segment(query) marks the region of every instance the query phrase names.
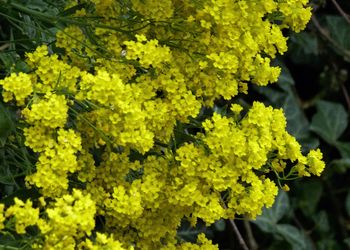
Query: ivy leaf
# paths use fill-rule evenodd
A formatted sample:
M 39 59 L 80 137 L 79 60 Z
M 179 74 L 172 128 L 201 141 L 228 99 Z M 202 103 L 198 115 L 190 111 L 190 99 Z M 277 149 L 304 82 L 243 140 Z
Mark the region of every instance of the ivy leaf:
M 278 80 L 278 85 L 279 87 L 287 92 L 289 91 L 290 87 L 291 86 L 295 85 L 295 82 L 288 68 L 281 62 L 278 63 L 278 64 L 281 68 L 281 73 Z
M 321 197 L 323 190 L 321 182 L 317 179 L 318 180 L 309 180 L 302 182 L 301 182 L 297 185 L 298 193 L 298 199 L 297 203 L 299 208 L 301 209 L 305 216 L 310 216 L 315 213 L 315 211 Z
M 325 17 L 326 24 L 326 28 L 330 36 L 334 42 L 330 43 L 331 47 L 335 53 L 336 53 L 340 56 L 342 56 L 345 61 L 350 62 L 350 41 L 348 38 L 350 34 L 350 28 L 346 20 L 340 16 L 333 15 L 329 15 Z
M 277 233 L 281 235 L 292 247 L 293 250 L 308 250 L 307 245 L 304 234 L 299 230 L 295 227 L 291 225 L 287 224 L 280 224 L 278 225 L 277 226 Z
M 221 219 L 219 220 L 214 223 L 214 227 L 217 231 L 221 232 L 225 231 L 226 227 L 226 223 L 225 220 Z
M 294 87 L 295 83 L 293 78 L 288 68 L 282 62 L 278 61 L 275 64 L 281 67 L 282 71 L 278 80 L 278 86 L 280 89 L 273 88 L 270 86 L 256 88 L 258 92 L 267 97 L 267 98 L 273 105 L 273 106 L 282 108 L 285 114 L 287 121 L 287 131 L 295 137 L 296 137 L 299 142 L 302 146 L 303 152 L 307 152 L 311 149 L 317 148 L 319 144 L 318 138 L 310 132 L 309 126 L 310 126 L 309 122 L 298 100 L 298 97 Z
M 313 219 L 315 223 L 315 229 L 320 232 L 328 232 L 330 229 L 330 227 L 328 215 L 326 211 L 325 210 L 321 210 L 321 211 L 317 213 L 317 214 L 313 216 Z
M 317 247 L 315 247 L 319 250 L 339 250 L 343 249 L 338 243 L 338 242 L 333 239 L 321 239 L 321 240 L 317 242 Z
M 289 55 L 293 62 L 297 64 L 311 64 L 315 62 L 315 56 L 318 56 L 319 52 L 318 40 L 316 35 L 312 33 L 302 32 L 303 33 L 298 33 L 292 34 L 290 37 L 289 50 Z
M 326 18 L 326 25 L 331 37 L 344 49 L 349 50 L 350 48 L 350 42 L 349 38 L 350 34 L 350 28 L 348 24 L 345 19 L 340 16 L 336 16 L 328 15 Z
M 336 142 L 335 145 L 336 147 L 339 151 L 343 159 L 344 158 L 349 158 L 350 160 L 350 143 L 348 142 Z
M 323 139 L 330 144 L 333 145 L 335 144 L 337 140 L 344 131 L 348 125 L 348 115 L 345 109 L 341 104 L 325 101 L 319 101 L 316 105 L 317 109 L 317 113 L 313 116 L 310 128 L 313 131 L 317 134 Z
M 308 151 L 311 149 L 316 148 L 319 144 L 319 139 L 314 136 L 310 133 L 309 127 L 310 125 L 307 118 L 299 104 L 295 95 L 291 89 L 290 92 L 286 94 L 282 107 L 285 113 L 287 120 L 287 131 L 297 138 L 297 139 L 301 144 L 303 146 L 303 150 Z
M 277 224 L 280 219 L 288 212 L 290 208 L 290 204 L 288 196 L 284 191 L 280 190 L 278 195 L 275 200 L 275 202 L 272 207 L 268 209 L 264 208 L 263 211 L 262 215 L 258 216 L 255 221 L 251 221 L 258 226 L 262 231 L 272 233 L 276 231 L 277 229 Z
M 341 158 L 343 159 L 338 159 L 334 160 L 329 163 L 330 168 L 334 169 L 337 173 L 345 173 L 350 166 L 350 158 Z

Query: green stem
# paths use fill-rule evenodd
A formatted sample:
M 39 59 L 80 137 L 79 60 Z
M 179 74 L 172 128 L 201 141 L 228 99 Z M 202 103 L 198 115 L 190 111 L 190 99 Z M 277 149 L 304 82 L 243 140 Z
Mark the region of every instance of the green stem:
M 76 117 L 78 117 L 88 124 L 91 127 L 97 132 L 99 133 L 103 140 L 105 140 L 105 142 L 109 144 L 109 146 L 113 145 L 113 143 L 104 132 L 99 129 L 87 119 L 82 115 L 77 112 L 77 111 L 70 107 L 69 110 L 73 112 L 74 113 Z

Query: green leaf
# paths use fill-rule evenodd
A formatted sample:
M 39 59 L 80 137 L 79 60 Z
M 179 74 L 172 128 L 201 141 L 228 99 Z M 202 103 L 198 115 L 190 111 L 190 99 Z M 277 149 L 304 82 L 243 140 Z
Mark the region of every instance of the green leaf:
M 277 233 L 281 235 L 292 247 L 293 250 L 308 250 L 307 248 L 307 244 L 302 232 L 295 227 L 291 225 L 287 224 L 280 224 L 278 225 L 277 226 Z
M 295 137 L 296 137 L 300 144 L 301 143 L 303 150 L 308 151 L 311 149 L 316 148 L 319 144 L 319 140 L 314 136 L 310 133 L 309 126 L 309 122 L 306 117 L 294 93 L 289 86 L 288 92 L 283 92 L 267 87 L 265 88 L 259 88 L 259 92 L 267 97 L 275 106 L 283 108 L 287 121 L 287 131 Z
M 284 97 L 284 102 L 281 107 L 283 108 L 285 115 L 287 119 L 287 131 L 297 138 L 303 147 L 304 151 L 308 151 L 311 149 L 316 148 L 319 144 L 319 140 L 310 133 L 309 128 L 310 127 L 309 122 L 306 117 L 306 116 L 301 108 L 297 99 L 294 93 L 290 89 L 290 92 L 286 94 L 285 99 Z
M 346 197 L 345 201 L 345 205 L 346 211 L 349 217 L 350 215 L 350 191 L 349 191 Z
M 9 52 L 5 51 L 5 52 L 0 53 L 0 60 L 2 63 L 4 68 L 9 70 L 16 61 L 16 57 L 18 55 L 14 52 Z
M 278 79 L 278 83 L 280 88 L 281 88 L 287 92 L 291 88 L 289 87 L 295 85 L 295 82 L 288 68 L 282 63 L 278 63 L 278 64 L 281 68 L 281 73 Z
M 273 218 L 276 223 L 289 211 L 290 207 L 289 197 L 288 197 L 287 193 L 281 190 L 280 190 L 277 197 L 276 196 L 275 202 L 272 207 L 273 208 L 267 209 L 267 213 Z
M 258 226 L 262 231 L 272 233 L 276 231 L 276 227 L 279 220 L 288 212 L 290 208 L 290 204 L 288 196 L 284 191 L 280 190 L 278 195 L 275 200 L 275 202 L 272 207 L 268 209 L 264 208 L 263 211 L 262 215 L 258 216 L 255 221 L 251 221 Z
M 305 216 L 310 216 L 315 213 L 315 211 L 321 197 L 323 190 L 322 183 L 317 179 L 315 180 L 308 180 L 301 182 L 297 185 L 298 195 L 297 203 L 299 208 L 301 209 Z
M 321 239 L 321 240 L 317 242 L 317 250 L 339 250 L 344 249 L 340 247 L 340 246 L 335 240 L 331 239 Z
M 339 142 L 339 141 L 335 143 L 336 148 L 338 149 L 340 153 L 343 158 L 349 158 L 350 160 L 350 143 L 348 142 Z
M 195 242 L 199 234 L 204 233 L 207 235 L 212 233 L 211 230 L 206 227 L 205 226 L 203 223 L 197 223 L 195 227 L 192 227 L 189 222 L 185 221 L 183 221 L 180 227 L 177 231 L 177 238 L 178 238 L 184 241 L 191 242 Z
M 349 249 L 350 247 L 350 238 L 349 237 L 344 239 L 344 243 L 346 244 Z
M 342 105 L 338 103 L 336 103 L 325 101 L 319 101 L 316 105 L 317 109 L 317 113 L 313 116 L 310 128 L 313 131 L 330 144 L 334 145 L 339 137 L 343 133 L 346 128 L 348 124 L 348 115 L 346 111 Z
M 322 210 L 314 216 L 313 217 L 315 224 L 315 228 L 317 231 L 324 232 L 328 232 L 330 229 L 329 221 L 327 212 L 323 210 Z
M 285 250 L 289 250 L 291 249 L 289 244 L 286 242 L 282 240 L 274 240 L 270 246 L 269 246 L 268 250 L 279 250 L 283 249 Z
M 331 37 L 335 40 L 336 43 L 344 49 L 346 50 L 350 50 L 350 38 L 349 40 L 350 34 L 350 27 L 346 20 L 340 16 L 333 16 L 330 15 L 326 16 L 326 25 Z
M 295 33 L 290 36 L 290 40 L 289 47 L 288 49 L 290 58 L 292 59 L 294 63 L 299 64 L 311 64 L 315 62 L 315 55 L 316 57 L 319 53 L 318 42 L 317 36 L 313 33 L 302 32 L 300 33 Z
M 311 149 L 317 148 L 319 144 L 318 138 L 310 132 L 309 126 L 309 122 L 303 110 L 300 105 L 297 94 L 293 86 L 295 82 L 288 69 L 282 62 L 278 61 L 277 60 L 276 64 L 281 67 L 282 71 L 278 81 L 278 85 L 281 90 L 277 90 L 277 89 L 270 86 L 256 88 L 258 92 L 267 97 L 267 98 L 273 105 L 273 106 L 282 108 L 285 114 L 287 121 L 287 131 L 295 137 L 302 146 L 303 152 L 307 152 Z
M 8 109 L 1 103 L 0 104 L 0 146 L 2 147 L 4 146 L 9 135 L 13 132 L 15 128 L 11 119 L 11 115 Z
M 19 241 L 13 236 L 6 232 L 6 234 L 2 233 L 0 235 L 0 249 L 7 250 L 17 250 L 21 249 Z
M 225 220 L 221 219 L 217 221 L 214 223 L 214 225 L 215 229 L 220 232 L 221 232 L 225 231 L 226 228 L 226 224 Z
M 350 166 L 350 158 L 341 158 L 343 159 L 338 159 L 334 160 L 329 163 L 330 168 L 334 169 L 337 173 L 345 173 Z
M 14 198 L 17 198 L 22 200 L 33 199 L 31 200 L 37 199 L 41 196 L 40 195 L 38 192 L 38 191 L 39 190 L 22 188 L 23 189 L 20 189 L 1 199 L 0 202 L 6 205 L 7 206 L 13 205 L 14 201 Z M 14 186 L 6 186 L 11 188 Z

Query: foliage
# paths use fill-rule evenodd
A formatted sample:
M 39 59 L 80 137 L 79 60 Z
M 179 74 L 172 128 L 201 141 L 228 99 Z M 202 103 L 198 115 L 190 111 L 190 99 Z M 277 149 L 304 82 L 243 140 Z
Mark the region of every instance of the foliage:
M 350 100 L 348 94 L 348 87 L 349 39 L 350 24 L 348 17 L 343 13 L 349 13 L 350 5 L 342 1 L 313 1 L 313 7 L 314 11 L 313 18 L 305 32 L 297 34 L 291 34 L 288 46 L 289 50 L 283 61 L 290 72 L 279 78 L 280 86 L 288 86 L 288 89 L 284 88 L 259 90 L 272 104 L 284 107 L 290 98 L 297 100 L 290 105 L 290 113 L 285 108 L 288 124 L 300 123 L 307 136 L 301 136 L 295 132 L 294 127 L 289 127 L 289 131 L 300 141 L 305 149 L 318 143 L 324 153 L 327 164 L 326 170 L 320 179 L 299 180 L 291 185 L 291 192 L 288 192 L 289 200 L 284 199 L 284 205 L 277 203 L 273 206 L 284 206 L 289 207 L 278 221 L 288 226 L 286 233 L 299 236 L 292 240 L 279 231 L 274 227 L 268 227 L 272 211 L 266 210 L 254 223 L 258 226 L 253 228 L 256 238 L 262 249 L 278 249 L 282 248 L 291 249 L 349 249 L 349 232 L 348 228 L 349 208 L 349 188 L 348 184 L 349 152 L 349 132 L 348 128 Z M 268 236 L 272 237 L 267 240 L 258 240 Z

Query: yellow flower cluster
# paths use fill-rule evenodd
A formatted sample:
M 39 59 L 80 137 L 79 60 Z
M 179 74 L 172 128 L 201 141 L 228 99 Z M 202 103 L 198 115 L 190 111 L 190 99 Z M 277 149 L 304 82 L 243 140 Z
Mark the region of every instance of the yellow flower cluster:
M 47 45 L 39 46 L 34 52 L 26 54 L 29 73 L 12 74 L 0 81 L 5 102 L 16 101 L 23 114 L 25 143 L 37 156 L 36 167 L 25 179 L 28 185 L 39 189 L 41 196 L 36 202 L 15 200 L 15 204 L 6 208 L 0 204 L 0 231 L 7 220 L 15 219 L 17 233 L 25 235 L 27 226 L 36 226 L 41 234 L 32 247 L 39 249 L 219 249 L 201 234 L 196 243 L 183 243 L 176 241 L 177 230 L 184 218 L 195 224 L 200 219 L 209 225 L 222 218 L 233 218 L 240 215 L 255 217 L 261 213 L 263 206 L 272 206 L 278 188 L 269 172 L 279 177 L 320 175 L 324 167 L 320 150 L 312 150 L 304 157 L 297 141 L 286 130 L 286 122 L 283 111 L 255 102 L 243 118 L 240 113 L 243 108 L 237 104 L 232 105 L 230 115 L 225 116 L 215 113 L 202 123 L 196 121 L 195 134 L 185 127 L 207 108 L 212 108 L 215 100 L 222 98 L 229 100 L 241 92 L 248 93 L 247 83 L 265 85 L 276 81 L 281 70 L 271 65 L 272 58 L 287 51 L 283 29 L 290 28 L 299 31 L 304 28 L 311 14 L 306 0 L 253 1 L 207 0 L 192 1 L 176 0 L 157 1 L 145 0 L 120 1 L 84 0 L 91 8 L 78 10 L 75 15 L 86 21 L 86 26 L 96 40 L 90 41 L 87 32 L 75 24 L 58 32 L 56 46 L 64 50 L 64 55 L 49 54 Z M 68 7 L 81 6 L 79 1 L 71 0 Z M 274 15 L 281 17 L 281 25 L 273 21 Z
M 126 54 L 126 58 L 129 59 L 134 60 L 138 59 L 141 66 L 147 68 L 151 67 L 150 66 L 158 68 L 162 66 L 162 63 L 170 62 L 172 58 L 171 59 L 170 49 L 167 47 L 160 47 L 157 40 L 153 40 L 147 41 L 147 38 L 143 35 L 136 35 L 137 42 L 131 41 L 127 41 L 123 43 L 127 46 Z
M 31 95 L 33 91 L 32 82 L 30 76 L 21 72 L 17 75 L 18 74 L 13 73 L 7 78 L 4 80 L 0 80 L 0 85 L 2 85 L 3 89 L 3 90 L 2 94 L 5 102 L 7 102 L 11 101 L 15 97 L 17 104 L 17 105 L 21 106 L 25 103 L 25 99 Z
M 15 222 L 16 232 L 19 234 L 25 234 L 26 232 L 26 227 L 36 225 L 36 224 L 39 219 L 39 209 L 37 208 L 33 208 L 32 205 L 32 201 L 28 200 L 25 203 L 17 198 L 14 199 L 15 204 L 10 207 L 6 210 L 5 216 L 8 217 L 14 216 L 15 218 Z
M 93 243 L 92 241 L 88 239 L 84 242 L 79 245 L 79 249 L 94 250 L 108 249 L 117 250 L 133 250 L 135 249 L 131 246 L 128 248 L 124 248 L 120 242 L 116 240 L 113 239 L 113 236 L 108 237 L 105 234 L 97 233 L 96 239 L 96 243 Z
M 155 20 L 159 21 L 173 17 L 174 11 L 173 2 L 175 1 L 169 0 L 158 1 L 148 0 L 132 0 L 131 2 L 134 9 L 147 18 L 150 17 L 154 19 Z
M 79 190 L 74 189 L 71 195 L 64 195 L 60 198 L 56 198 L 54 203 L 46 208 L 47 220 L 44 219 L 38 222 L 38 226 L 45 238 L 44 245 L 43 243 L 44 248 L 55 246 L 56 249 L 75 249 L 77 239 L 80 239 L 90 235 L 95 226 L 95 222 L 94 218 L 96 211 L 95 204 L 89 195 L 84 194 Z
M 51 94 L 53 93 L 49 92 L 43 98 L 32 104 L 31 109 L 26 108 L 22 112 L 27 122 L 35 126 L 42 126 L 50 128 L 57 128 L 62 127 L 66 124 L 68 108 L 65 97 L 61 95 Z
M 171 245 L 161 249 L 162 250 L 204 250 L 218 250 L 219 248 L 215 245 L 213 245 L 211 241 L 207 239 L 203 233 L 202 233 L 198 235 L 197 242 L 199 244 L 194 244 L 186 242 L 176 247 Z

